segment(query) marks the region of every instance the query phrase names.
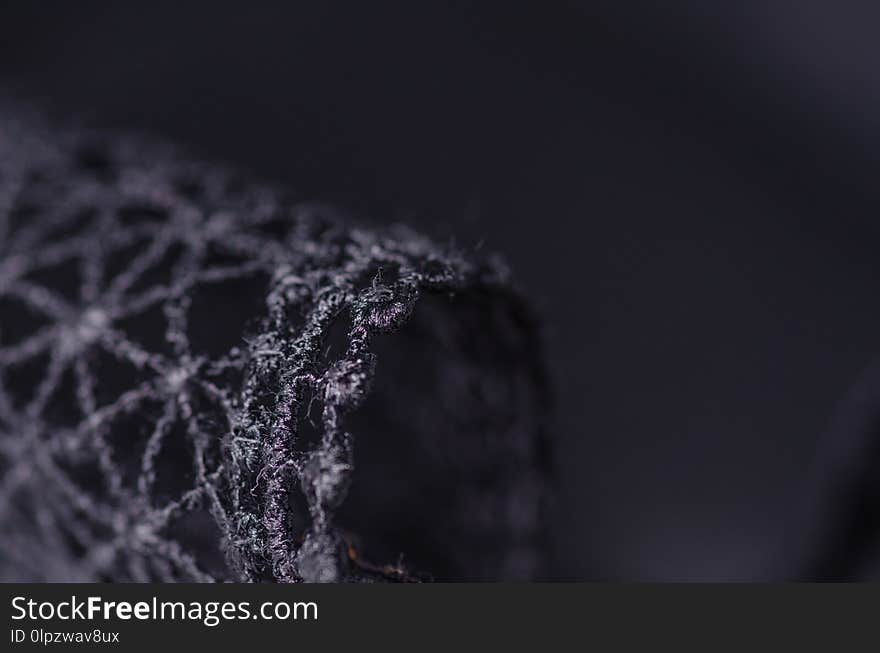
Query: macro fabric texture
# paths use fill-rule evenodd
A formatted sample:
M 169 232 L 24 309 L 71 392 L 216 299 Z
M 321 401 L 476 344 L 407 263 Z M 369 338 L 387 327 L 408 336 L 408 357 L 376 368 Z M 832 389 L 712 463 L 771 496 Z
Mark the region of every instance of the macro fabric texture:
M 365 227 L 327 207 L 302 202 L 284 190 L 253 182 L 238 172 L 193 160 L 173 147 L 148 140 L 75 128 L 49 128 L 42 119 L 4 108 L 0 114 L 0 575 L 5 580 L 302 582 L 311 581 L 508 580 L 541 578 L 546 572 L 545 508 L 548 498 L 547 399 L 535 321 L 499 261 L 450 246 L 442 246 L 403 227 Z

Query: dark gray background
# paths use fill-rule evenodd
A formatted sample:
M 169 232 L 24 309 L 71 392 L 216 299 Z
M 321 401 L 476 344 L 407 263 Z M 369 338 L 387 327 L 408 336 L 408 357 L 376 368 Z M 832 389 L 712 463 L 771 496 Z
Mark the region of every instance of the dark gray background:
M 817 448 L 841 398 L 877 352 L 880 330 L 878 232 L 878 10 L 871 3 L 758 0 L 736 3 L 672 0 L 665 2 L 422 3 L 316 2 L 226 4 L 7 3 L 0 15 L 0 84 L 65 115 L 76 114 L 92 125 L 151 130 L 295 187 L 309 198 L 332 201 L 382 221 L 403 220 L 467 246 L 478 242 L 505 255 L 546 320 L 549 361 L 556 388 L 561 499 L 555 520 L 559 578 L 712 580 L 777 577 L 779 552 L 796 557 L 802 539 L 790 517 L 803 502 Z

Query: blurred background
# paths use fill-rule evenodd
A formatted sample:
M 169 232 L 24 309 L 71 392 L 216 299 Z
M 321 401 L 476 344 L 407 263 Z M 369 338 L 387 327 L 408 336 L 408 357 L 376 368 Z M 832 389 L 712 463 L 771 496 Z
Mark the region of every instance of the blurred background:
M 0 11 L 0 88 L 34 100 L 60 117 L 76 116 L 88 125 L 148 131 L 295 187 L 307 198 L 332 202 L 381 222 L 402 221 L 465 247 L 481 246 L 504 254 L 545 321 L 548 361 L 556 391 L 555 435 L 560 493 L 553 519 L 557 578 L 597 580 L 745 580 L 802 577 L 864 578 L 880 573 L 880 439 L 875 437 L 880 373 L 870 369 L 880 346 L 879 256 L 880 52 L 877 3 L 752 0 L 736 3 L 675 0 L 664 2 L 430 2 L 146 3 L 34 3 L 11 0 Z

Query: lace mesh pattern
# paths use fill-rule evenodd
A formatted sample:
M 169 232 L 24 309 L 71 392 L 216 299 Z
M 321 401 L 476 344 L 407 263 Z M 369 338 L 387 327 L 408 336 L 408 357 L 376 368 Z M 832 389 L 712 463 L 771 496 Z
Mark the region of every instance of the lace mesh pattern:
M 411 580 L 436 573 L 399 560 L 367 562 L 358 542 L 372 528 L 393 544 L 397 527 L 424 510 L 424 548 L 443 552 L 450 577 L 532 578 L 543 570 L 543 509 L 546 491 L 541 370 L 531 320 L 500 265 L 432 242 L 404 228 L 368 229 L 351 225 L 326 208 L 300 203 L 284 191 L 253 183 L 234 172 L 194 161 L 170 147 L 111 134 L 51 130 L 6 115 L 0 125 L 0 551 L 0 573 L 6 580 L 269 581 Z M 396 332 L 417 312 L 413 334 L 388 336 L 390 385 L 359 409 L 382 373 L 381 335 Z M 358 482 L 354 423 L 368 443 L 362 457 L 379 472 Z M 414 484 L 425 487 L 426 505 L 400 509 Z

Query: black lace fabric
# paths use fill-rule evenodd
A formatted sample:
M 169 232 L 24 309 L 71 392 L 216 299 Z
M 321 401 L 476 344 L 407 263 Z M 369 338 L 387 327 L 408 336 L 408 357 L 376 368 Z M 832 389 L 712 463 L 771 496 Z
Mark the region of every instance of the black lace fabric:
M 545 509 L 548 498 L 546 394 L 535 321 L 498 260 L 433 242 L 402 227 L 365 227 L 276 188 L 252 182 L 234 171 L 192 160 L 170 146 L 114 134 L 47 128 L 41 121 L 4 109 L 0 125 L 0 576 L 3 580 L 100 581 L 304 581 L 513 580 L 541 578 L 546 571 Z

